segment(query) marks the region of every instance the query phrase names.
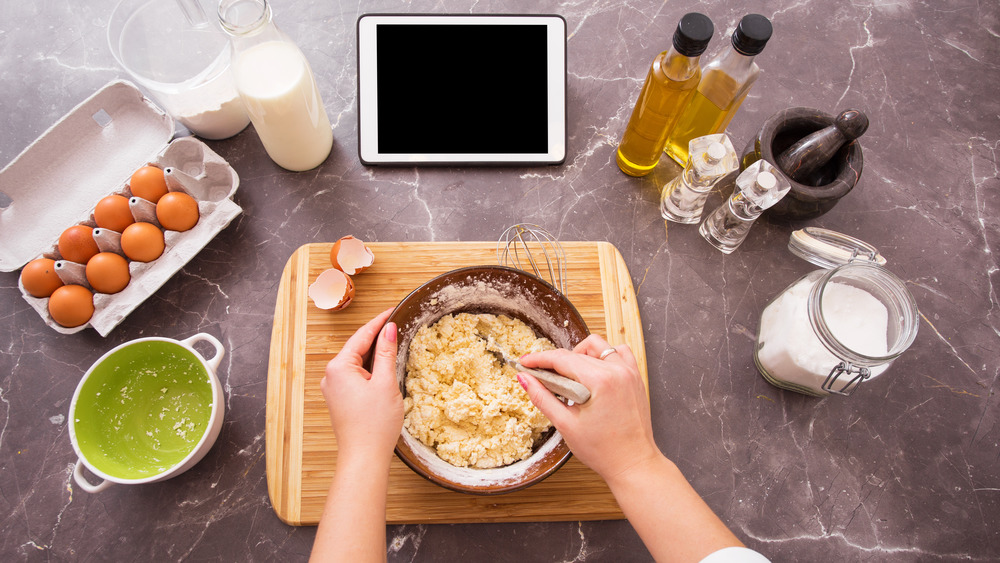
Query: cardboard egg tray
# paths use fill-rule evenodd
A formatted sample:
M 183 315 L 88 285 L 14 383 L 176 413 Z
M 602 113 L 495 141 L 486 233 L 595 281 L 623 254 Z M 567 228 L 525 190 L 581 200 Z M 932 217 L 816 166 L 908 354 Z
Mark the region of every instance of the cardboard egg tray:
M 87 324 L 73 328 L 62 327 L 48 314 L 48 298 L 33 298 L 18 281 L 22 296 L 54 330 L 68 335 L 90 326 L 104 337 L 193 257 L 243 210 L 231 199 L 239 184 L 239 177 L 229 164 L 201 141 L 191 137 L 173 139 L 174 121 L 128 81 L 113 81 L 73 109 L 0 171 L 0 190 L 10 201 L 0 212 L 0 271 L 15 271 L 33 259 L 43 257 L 60 260 L 57 244 L 61 232 L 76 223 L 94 227 L 93 210 L 100 199 L 112 193 L 129 197 L 128 180 L 133 172 L 148 163 L 167 170 L 168 190 L 186 192 L 198 202 L 200 217 L 195 227 L 185 232 L 164 230 L 165 250 L 159 258 L 148 263 L 129 261 L 131 281 L 123 291 L 113 294 L 94 293 L 95 313 Z M 136 219 L 156 223 L 155 215 Z M 120 252 L 120 248 L 107 248 L 99 242 L 100 249 Z M 66 272 L 80 272 L 80 267 L 68 267 Z

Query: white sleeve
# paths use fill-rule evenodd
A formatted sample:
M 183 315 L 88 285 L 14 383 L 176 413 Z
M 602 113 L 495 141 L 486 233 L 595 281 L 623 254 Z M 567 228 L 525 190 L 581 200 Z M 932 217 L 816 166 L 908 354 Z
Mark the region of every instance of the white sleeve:
M 756 551 L 743 547 L 728 547 L 719 550 L 702 559 L 700 563 L 770 563 L 768 559 Z

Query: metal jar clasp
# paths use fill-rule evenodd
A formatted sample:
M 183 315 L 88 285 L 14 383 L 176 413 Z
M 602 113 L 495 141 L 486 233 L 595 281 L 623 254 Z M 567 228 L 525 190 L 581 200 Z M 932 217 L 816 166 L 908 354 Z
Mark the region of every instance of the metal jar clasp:
M 871 372 L 868 368 L 854 366 L 847 362 L 842 361 L 830 371 L 822 386 L 822 390 L 835 394 L 849 396 L 859 386 L 861 382 L 867 379 L 871 376 Z M 848 376 L 855 375 L 851 379 L 838 390 L 832 388 L 841 375 L 846 373 Z

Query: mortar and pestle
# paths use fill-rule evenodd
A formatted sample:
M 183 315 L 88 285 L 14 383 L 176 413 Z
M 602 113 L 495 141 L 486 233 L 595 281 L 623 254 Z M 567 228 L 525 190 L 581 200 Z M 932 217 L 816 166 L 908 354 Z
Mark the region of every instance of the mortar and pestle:
M 791 184 L 789 193 L 765 213 L 769 218 L 788 221 L 811 219 L 826 213 L 857 184 L 863 169 L 862 147 L 856 140 L 868 128 L 868 119 L 860 110 L 846 110 L 835 116 L 808 107 L 792 107 L 776 113 L 766 120 L 753 140 L 749 142 L 742 154 L 740 163 L 741 171 L 761 158 L 774 165 L 787 176 Z

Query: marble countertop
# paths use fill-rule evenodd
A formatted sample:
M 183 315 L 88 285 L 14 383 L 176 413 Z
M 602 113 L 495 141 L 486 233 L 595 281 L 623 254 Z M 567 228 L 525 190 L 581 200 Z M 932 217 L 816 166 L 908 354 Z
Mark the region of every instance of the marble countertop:
M 0 558 L 7 560 L 301 560 L 309 554 L 316 529 L 289 527 L 276 518 L 268 498 L 265 471 L 265 407 L 268 352 L 278 279 L 289 255 L 303 243 L 332 241 L 348 233 L 369 241 L 493 241 L 510 223 L 537 222 L 563 240 L 610 241 L 620 250 L 631 272 L 645 333 L 654 428 L 659 445 L 742 541 L 776 560 L 992 561 L 1000 558 L 1000 410 L 996 394 L 1000 372 L 1000 182 L 997 177 L 1000 139 L 1000 5 L 988 2 L 828 2 L 795 0 L 699 3 L 518 1 L 302 2 L 274 1 L 275 22 L 302 46 L 317 76 L 334 129 L 334 153 L 316 170 L 293 174 L 271 164 L 252 127 L 229 140 L 207 142 L 242 178 L 235 199 L 244 213 L 104 339 L 91 330 L 64 336 L 47 327 L 19 294 L 17 272 L 0 273 L 0 539 Z M 772 19 L 775 35 L 757 60 L 764 72 L 728 130 L 740 149 L 769 115 L 790 106 L 865 110 L 872 124 L 862 139 L 866 167 L 858 186 L 827 215 L 801 224 L 757 223 L 741 248 L 727 257 L 709 247 L 693 227 L 664 223 L 658 208 L 659 186 L 678 169 L 668 163 L 643 180 L 625 176 L 614 165 L 614 153 L 651 59 L 665 48 L 680 16 L 697 9 L 716 22 L 713 55 L 744 13 L 759 12 Z M 360 14 L 377 12 L 558 13 L 568 21 L 568 158 L 562 166 L 534 168 L 365 168 L 357 158 L 355 21 Z M 152 335 L 184 338 L 200 331 L 218 336 L 228 352 L 220 371 L 228 414 L 217 444 L 194 469 L 168 482 L 85 493 L 71 479 L 75 460 L 66 420 L 71 394 L 87 368 L 107 350 L 125 341 Z M 774 388 L 757 373 L 752 354 L 761 310 L 774 295 L 813 267 L 786 251 L 790 232 L 808 224 L 839 230 L 877 245 L 919 304 L 921 328 L 914 344 L 889 370 L 850 397 L 812 398 Z M 0 31 L 1 163 L 7 163 L 70 109 L 111 80 L 126 77 L 109 52 L 105 37 L 111 4 L 94 2 L 7 2 Z M 387 533 L 389 561 L 483 560 L 613 561 L 650 559 L 627 521 L 589 522 L 390 526 Z

